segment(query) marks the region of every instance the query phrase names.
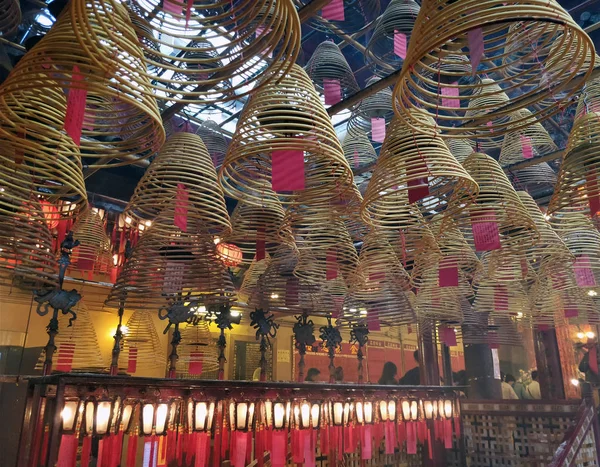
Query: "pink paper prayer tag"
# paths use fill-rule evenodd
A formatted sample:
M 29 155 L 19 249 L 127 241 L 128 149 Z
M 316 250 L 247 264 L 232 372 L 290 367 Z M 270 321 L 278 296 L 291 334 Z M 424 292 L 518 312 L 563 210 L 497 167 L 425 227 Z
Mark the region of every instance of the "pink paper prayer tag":
M 442 87 L 441 90 L 442 100 L 442 106 L 447 107 L 456 108 L 460 108 L 459 91 L 458 87 L 453 86 L 449 87 Z
M 345 21 L 344 0 L 331 0 L 328 4 L 323 7 L 322 10 L 321 16 L 325 19 L 333 21 Z
M 386 132 L 386 123 L 385 118 L 371 118 L 372 132 L 372 140 L 376 142 L 383 142 L 385 138 Z
M 471 30 L 467 32 L 470 60 L 473 74 L 475 74 L 483 56 L 484 52 L 484 44 L 483 33 L 481 28 L 476 28 Z
M 394 33 L 394 53 L 401 58 L 404 59 L 406 58 L 407 50 L 407 36 L 403 33 L 396 30 Z
M 323 86 L 325 101 L 325 105 L 334 105 L 341 101 L 341 90 L 340 81 L 336 79 L 323 78 Z
M 525 159 L 529 159 L 534 158 L 532 145 L 531 138 L 525 135 L 520 135 L 520 139 L 522 150 L 523 158 Z
M 597 285 L 593 271 L 591 265 L 590 259 L 588 255 L 584 255 L 577 257 L 573 267 L 573 268 L 577 285 L 580 287 L 594 287 Z
M 471 215 L 471 220 L 473 236 L 476 251 L 489 251 L 499 249 L 501 248 L 498 226 L 494 211 L 483 211 L 485 212 L 473 213 Z

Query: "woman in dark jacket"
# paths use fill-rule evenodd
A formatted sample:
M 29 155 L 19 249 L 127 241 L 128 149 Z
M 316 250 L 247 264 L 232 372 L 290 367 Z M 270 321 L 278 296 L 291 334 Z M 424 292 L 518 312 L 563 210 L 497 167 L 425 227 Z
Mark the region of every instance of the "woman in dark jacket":
M 392 362 L 387 361 L 384 365 L 381 377 L 378 382 L 378 384 L 385 385 L 397 385 L 398 383 L 396 379 L 397 373 L 397 366 Z

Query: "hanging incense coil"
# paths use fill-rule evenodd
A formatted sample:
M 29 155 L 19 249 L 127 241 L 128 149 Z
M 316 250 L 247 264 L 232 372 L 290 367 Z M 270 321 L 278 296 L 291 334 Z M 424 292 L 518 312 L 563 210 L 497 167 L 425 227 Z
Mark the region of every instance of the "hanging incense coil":
M 513 132 L 510 131 L 505 134 L 500 154 L 499 160 L 500 166 L 505 167 L 520 162 L 525 158 L 529 158 L 544 155 L 559 150 L 551 137 L 543 126 L 533 117 L 528 109 L 521 109 L 510 116 L 511 121 L 514 120 L 529 119 L 530 123 L 527 127 Z
M 463 344 L 467 345 L 482 344 L 487 344 L 496 350 L 500 345 L 522 347 L 523 343 L 522 333 L 519 331 L 518 326 L 514 319 L 507 317 L 494 316 L 494 317 L 489 316 L 484 313 L 479 313 L 475 312 L 478 318 L 477 325 L 470 324 L 469 326 L 463 326 Z
M 165 368 L 166 359 L 165 358 L 166 353 L 160 342 L 153 319 L 153 313 L 146 311 L 136 310 L 126 322 L 127 332 L 123 341 L 123 346 L 119 356 L 119 369 L 126 372 L 131 375 L 144 376 L 155 376 L 152 374 Z
M 474 233 L 478 231 L 479 241 L 475 248 L 497 249 L 498 245 L 504 250 L 509 249 L 517 253 L 535 244 L 540 237 L 534 222 L 520 200 L 515 190 L 497 162 L 487 155 L 480 153 L 473 153 L 464 161 L 463 166 L 479 186 L 479 193 L 475 202 L 466 208 L 456 220 L 470 244 L 476 240 Z
M 440 215 L 436 215 L 431 220 L 430 224 L 432 233 L 435 237 L 443 258 L 439 261 L 444 261 L 448 264 L 455 265 L 468 279 L 472 279 L 482 268 L 481 264 L 474 251 L 468 244 L 461 231 L 453 220 L 445 218 Z
M 343 13 L 343 20 L 338 9 L 335 15 L 335 19 L 333 19 L 323 12 L 323 9 L 308 20 L 306 24 L 312 28 L 323 32 L 327 34 L 338 31 L 348 34 L 356 33 L 373 21 L 379 16 L 381 8 L 380 4 L 380 0 L 351 0 L 349 1 L 340 2 Z M 309 0 L 295 0 L 295 4 L 300 8 L 305 5 L 310 4 Z
M 353 110 L 350 118 L 348 122 L 347 131 L 358 131 L 370 135 L 371 140 L 381 143 L 385 134 L 385 128 L 383 132 L 375 125 L 383 123 L 383 129 L 393 119 L 394 115 L 392 100 L 392 90 L 388 87 L 387 87 L 363 99 Z M 381 78 L 375 76 L 368 79 L 366 83 L 366 87 L 371 85 Z M 373 132 L 375 129 L 375 139 Z M 382 123 L 381 119 L 385 120 Z
M 150 81 L 153 93 L 160 95 L 162 99 L 200 105 L 235 100 L 256 91 L 260 87 L 287 74 L 297 57 L 300 47 L 300 21 L 291 0 L 262 0 L 258 2 L 243 0 L 234 4 L 216 3 L 208 5 L 175 0 L 167 4 L 156 1 L 147 2 L 135 1 L 128 5 L 130 15 L 138 19 L 134 22 L 135 30 L 122 30 L 122 22 L 105 14 L 122 6 L 117 1 L 103 0 L 93 6 L 93 15 L 87 15 L 79 5 L 71 6 L 77 19 L 87 27 L 79 37 L 80 43 L 89 47 L 92 53 L 108 55 L 109 51 L 99 43 L 92 43 L 93 33 L 98 30 L 107 33 L 115 29 L 132 41 L 137 40 L 144 52 L 143 59 L 151 73 L 143 69 L 138 72 L 137 81 Z M 113 60 L 123 66 L 127 61 L 127 57 L 116 56 Z M 150 29 L 140 26 L 151 24 Z M 223 44 L 230 45 L 223 50 Z M 156 21 L 157 14 L 161 21 Z
M 439 249 L 435 238 L 428 225 L 424 220 L 420 211 L 416 205 L 408 203 L 407 193 L 402 190 L 395 190 L 385 197 L 386 205 L 377 200 L 369 207 L 371 214 L 362 209 L 361 213 L 365 222 L 372 226 L 378 231 L 385 236 L 394 249 L 404 268 L 410 269 L 416 257 L 421 251 Z M 395 209 L 390 209 L 391 204 L 395 204 Z
M 600 167 L 600 152 L 597 148 L 600 138 L 600 113 L 592 111 L 575 120 L 561 164 L 554 192 L 548 207 L 548 212 L 552 213 L 563 208 L 576 206 L 587 209 L 593 217 L 600 209 L 600 191 L 598 177 L 598 171 Z
M 220 168 L 223 163 L 229 144 L 228 140 L 224 136 L 219 125 L 215 122 L 211 120 L 207 120 L 200 125 L 196 131 L 196 135 L 200 136 L 206 147 L 213 163 L 216 169 Z
M 387 199 L 396 191 L 406 191 L 409 203 L 416 203 L 423 212 L 438 211 L 444 206 L 444 216 L 453 216 L 471 203 L 478 192 L 477 184 L 451 154 L 442 138 L 430 133 L 425 133 L 424 128 L 432 119 L 419 111 L 423 124 L 422 131 L 415 131 L 397 118 L 391 124 L 364 198 L 362 207 L 363 217 L 375 213 L 375 209 L 386 207 L 393 210 Z M 452 192 L 454 200 L 450 201 L 449 196 Z
M 76 268 L 82 271 L 90 271 L 107 274 L 113 265 L 110 240 L 106 232 L 104 222 L 97 209 L 92 208 L 83 213 L 73 227 L 73 237 L 80 242 L 79 246 L 72 251 L 71 262 Z
M 517 194 L 533 220 L 540 235 L 540 242 L 527 251 L 527 257 L 541 275 L 551 275 L 567 269 L 574 260 L 574 258 L 567 246 L 547 221 L 536 203 L 528 193 L 523 191 L 518 191 Z
M 171 209 L 162 213 L 141 237 L 109 295 L 106 304 L 110 306 L 120 306 L 123 302 L 128 309 L 155 309 L 182 300 L 187 303 L 195 303 L 207 306 L 231 301 L 235 295 L 231 279 L 218 253 L 212 235 L 199 235 L 184 233 L 173 223 L 174 211 Z M 196 220 L 197 225 L 189 226 L 191 231 L 201 231 L 202 221 Z
M 158 150 L 164 141 L 164 131 L 155 98 L 150 91 L 149 82 L 137 79 L 145 69 L 142 56 L 137 41 L 127 42 L 127 28 L 133 33 L 125 8 L 121 5 L 110 11 L 110 16 L 120 23 L 120 30 L 124 32 L 116 43 L 111 36 L 96 28 L 94 42 L 105 45 L 111 52 L 104 55 L 89 52 L 82 44 L 83 50 L 74 46 L 83 26 L 73 20 L 67 7 L 51 31 L 18 63 L 0 89 L 0 107 L 7 120 L 14 112 L 23 112 L 23 118 L 27 119 L 29 126 L 41 128 L 33 132 L 34 139 L 50 148 L 55 145 L 52 155 L 64 153 L 68 156 L 77 149 L 73 141 L 61 131 L 67 118 L 77 118 L 78 109 L 72 109 L 68 115 L 63 89 L 76 93 L 86 90 L 87 94 L 82 126 L 80 150 L 86 161 L 95 162 L 98 168 L 130 164 L 137 160 L 151 156 Z M 10 119 L 15 129 L 13 140 L 20 134 L 30 135 L 29 128 L 18 120 Z M 85 15 L 94 16 L 83 1 L 72 1 L 71 8 L 79 4 Z M 127 65 L 115 66 L 115 56 L 127 57 Z M 39 103 L 33 103 L 27 96 L 33 89 L 36 93 Z M 79 94 L 79 99 L 86 97 Z
M 416 315 L 413 306 L 409 297 L 412 292 L 405 292 L 391 285 L 383 288 L 378 292 L 377 296 L 370 300 L 362 300 L 352 293 L 349 298 L 354 298 L 360 306 L 353 307 L 345 306 L 340 316 L 341 322 L 351 322 L 364 321 L 372 328 L 378 329 L 379 328 L 398 327 L 416 323 Z
M 392 0 L 383 13 L 377 20 L 372 34 L 367 43 L 365 54 L 365 61 L 376 74 L 384 76 L 400 68 L 404 60 L 398 53 L 405 55 L 415 21 L 420 9 L 419 4 L 412 0 Z M 398 37 L 398 34 L 404 34 L 403 38 Z
M 579 73 L 583 74 L 582 85 L 590 75 L 594 62 L 594 48 L 591 40 L 556 1 L 535 0 L 526 4 L 516 1 L 489 0 L 483 4 L 475 0 L 463 2 L 427 0 L 422 3 L 400 78 L 394 90 L 397 115 L 412 125 L 419 123 L 408 111 L 417 105 L 438 118 L 431 129 L 441 129 L 443 135 L 449 137 L 486 138 L 503 134 L 511 127 L 513 131 L 530 125 L 528 119 L 508 121 L 502 120 L 513 111 L 539 104 L 532 115 L 540 122 L 562 111 L 561 102 L 567 102 L 581 86 L 571 86 L 572 81 Z M 476 77 L 483 77 L 492 70 L 503 78 L 497 83 L 502 85 L 502 92 L 511 95 L 510 106 L 501 105 L 494 99 L 474 105 L 467 91 L 480 96 L 499 96 L 495 83 L 484 79 L 454 86 L 458 92 L 459 108 L 452 108 L 453 112 L 439 112 L 442 94 L 427 91 L 438 84 L 456 82 L 456 76 L 448 73 L 438 64 L 446 62 L 448 55 L 464 54 L 465 47 L 469 49 L 469 60 L 479 66 L 473 72 Z M 429 76 L 431 68 L 437 62 L 439 75 Z M 470 103 L 468 116 L 466 103 Z M 535 50 L 531 50 L 531 44 L 535 44 Z
M 238 296 L 240 300 L 248 304 L 255 304 L 260 307 L 262 301 L 262 297 L 258 288 L 258 283 L 259 279 L 265 272 L 270 262 L 270 258 L 266 257 L 261 260 L 254 260 L 250 265 L 244 275 L 243 281 L 238 292 Z
M 182 378 L 186 379 L 199 377 L 202 378 L 206 375 L 214 374 L 218 369 L 218 350 L 215 339 L 211 336 L 208 322 L 201 321 L 196 325 L 187 324 L 181 331 L 181 342 L 178 346 L 178 357 L 177 365 L 180 370 L 178 372 Z
M 353 182 L 351 190 L 346 192 L 342 195 L 334 202 L 332 203 L 332 207 L 344 222 L 349 234 L 353 241 L 361 241 L 368 232 L 369 228 L 364 222 L 360 214 L 360 208 L 363 198 L 355 184 Z
M 348 163 L 353 170 L 359 170 L 365 167 L 371 166 L 377 159 L 377 154 L 371 142 L 366 134 L 356 129 L 348 130 L 348 131 L 343 141 L 342 147 L 344 152 L 344 155 Z
M 28 200 L 20 200 L 20 193 L 14 192 L 12 186 L 0 188 L 0 283 L 9 284 L 16 280 L 20 283 L 20 287 L 37 290 L 43 287 L 58 287 L 58 264 L 53 251 L 53 239 L 45 219 L 36 216 L 28 217 L 29 213 L 42 212 L 37 196 L 32 194 Z
M 596 78 L 586 82 L 580 94 L 577 105 L 575 116 L 576 120 L 589 113 L 600 112 L 600 79 Z
M 506 133 L 500 154 L 499 162 L 502 167 L 509 167 L 509 177 L 514 185 L 526 188 L 534 188 L 544 186 L 549 188 L 553 187 L 556 180 L 556 174 L 546 162 L 510 172 L 510 165 L 518 163 L 526 159 L 547 154 L 559 150 L 543 126 L 532 117 L 529 117 L 532 123 L 528 127 L 512 132 Z M 526 108 L 514 113 L 511 118 L 526 118 L 532 114 Z
M 177 133 L 170 138 L 153 161 L 136 187 L 135 191 L 126 209 L 127 214 L 141 220 L 152 220 L 167 206 L 178 206 L 178 196 L 188 198 L 184 202 L 188 224 L 193 223 L 200 227 L 202 231 L 217 235 L 226 235 L 232 230 L 223 194 L 217 179 L 217 175 L 205 145 L 198 135 L 187 133 Z
M 316 88 L 323 92 L 327 92 L 326 87 L 332 86 L 335 88 L 339 87 L 339 100 L 343 100 L 354 94 L 360 90 L 359 86 L 352 70 L 338 46 L 333 42 L 329 41 L 325 41 L 318 45 L 308 62 L 305 68 L 308 75 L 314 83 Z M 326 105 L 330 104 L 325 97 Z M 334 93 L 338 90 L 334 89 Z
M 459 139 L 446 139 L 445 141 L 452 155 L 462 164 L 467 157 L 474 151 L 474 149 L 469 140 Z
M 434 267 L 425 274 L 422 279 L 422 287 L 418 289 L 416 296 L 415 305 L 416 311 L 420 320 L 432 320 L 456 323 L 461 323 L 463 319 L 463 308 L 468 305 L 468 299 L 473 297 L 474 293 L 468 282 L 461 277 L 458 287 L 438 287 L 438 268 Z
M 327 309 L 327 305 L 323 300 L 323 294 L 321 288 L 318 284 L 310 283 L 299 280 L 290 273 L 284 273 L 278 268 L 276 263 L 272 260 L 258 280 L 259 295 L 262 301 L 262 306 L 271 310 L 276 309 L 280 312 L 290 313 L 309 312 L 322 312 Z
M 325 218 L 318 216 L 319 213 L 304 211 L 297 217 L 298 223 L 292 223 L 291 227 L 295 237 L 299 255 L 298 262 L 294 270 L 294 276 L 309 282 L 322 284 L 324 281 L 341 276 L 348 284 L 356 268 L 358 257 L 355 247 L 343 222 L 339 217 Z
M 276 151 L 304 152 L 305 192 L 315 197 L 332 197 L 352 188 L 352 173 L 344 157 L 342 149 L 331 122 L 309 78 L 302 68 L 296 65 L 276 84 L 270 84 L 259 89 L 248 102 L 241 116 L 235 133 L 219 175 L 225 193 L 235 198 L 252 204 L 261 205 L 263 193 L 267 187 L 271 187 L 272 172 L 271 165 L 271 154 Z M 294 200 L 298 193 L 278 193 L 283 204 Z
M 76 215 L 81 207 L 87 203 L 87 196 L 83 177 L 80 153 L 72 139 L 61 131 L 64 119 L 67 100 L 57 81 L 46 81 L 57 88 L 39 89 L 45 87 L 45 78 L 40 75 L 31 78 L 30 84 L 39 88 L 8 92 L 4 86 L 0 87 L 0 162 L 3 168 L 0 178 L 0 185 L 14 187 L 13 196 L 17 196 L 19 200 L 27 200 L 32 192 L 44 192 L 49 200 L 54 203 L 61 197 L 69 198 L 75 206 L 73 211 L 63 213 L 66 218 Z M 42 211 L 31 211 L 28 215 L 40 217 Z M 8 88 L 11 78 L 4 82 Z
M 500 315 L 518 317 L 527 317 L 531 316 L 532 310 L 532 303 L 521 282 L 517 280 L 501 282 L 493 280 L 484 277 L 474 283 L 476 294 L 474 305 L 476 311 L 482 313 L 488 313 L 488 315 Z
M 0 34 L 5 38 L 14 34 L 21 23 L 22 18 L 20 4 L 18 0 L 4 0 L 0 6 Z
M 260 206 L 251 205 L 241 201 L 236 205 L 231 217 L 232 233 L 224 238 L 225 242 L 234 244 L 242 250 L 243 254 L 241 264 L 250 264 L 257 253 L 258 245 L 262 243 L 263 255 L 267 253 L 273 254 L 277 248 L 279 240 L 279 231 L 285 212 L 275 193 L 270 190 L 265 192 L 264 205 Z
M 355 274 L 352 279 L 352 288 L 355 292 L 355 297 L 365 301 L 373 297 L 383 288 L 388 285 L 404 290 L 409 290 L 410 286 L 410 277 L 404 269 L 394 250 L 384 235 L 374 229 L 365 236 L 360 252 L 359 259 Z
M 482 252 L 480 258 L 483 270 L 483 274 L 479 277 L 480 281 L 483 278 L 499 282 L 507 282 L 520 281 L 524 283 L 531 284 L 535 282 L 537 278 L 536 270 L 526 256 L 526 251 L 519 252 L 509 251 L 505 251 L 502 249 L 491 251 L 486 251 Z M 537 243 L 536 245 L 530 248 L 537 248 Z
M 550 224 L 575 258 L 572 268 L 576 281 L 577 286 L 586 290 L 595 289 L 600 283 L 600 233 L 594 226 L 589 218 L 581 211 L 567 208 L 554 213 L 550 220 Z
M 82 300 L 72 309 L 78 317 L 70 323 L 71 315 L 58 314 L 58 327 L 59 331 L 55 339 L 56 351 L 54 355 L 54 370 L 61 373 L 68 372 L 75 372 L 98 373 L 104 372 L 107 366 L 102 356 L 97 335 L 88 309 Z M 43 350 L 34 369 L 41 370 L 45 359 L 45 353 Z

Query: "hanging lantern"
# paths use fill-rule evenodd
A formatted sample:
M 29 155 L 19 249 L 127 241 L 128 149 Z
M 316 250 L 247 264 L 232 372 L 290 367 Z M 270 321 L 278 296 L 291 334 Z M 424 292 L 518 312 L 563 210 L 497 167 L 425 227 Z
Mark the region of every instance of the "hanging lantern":
M 108 434 L 111 425 L 113 410 L 113 400 L 101 398 L 103 399 L 95 401 L 90 400 L 85 403 L 85 431 L 87 435 L 91 435 L 102 436 Z
M 282 401 L 277 401 L 273 402 L 268 400 L 263 403 L 263 417 L 266 421 L 267 427 L 276 430 L 282 430 L 288 428 L 289 426 L 291 411 L 291 404 L 289 401 L 286 403 Z
M 236 245 L 224 243 L 218 243 L 217 246 L 217 251 L 221 257 L 224 264 L 229 267 L 236 267 L 242 262 L 243 256 L 242 250 L 238 247 Z
M 61 412 L 62 426 L 62 434 L 73 434 L 76 430 L 79 416 L 83 409 L 83 405 L 80 406 L 79 399 L 76 398 L 71 400 L 65 400 L 63 408 Z
M 193 431 L 204 432 L 211 432 L 214 416 L 215 404 L 214 402 L 200 401 L 196 401 L 194 404 L 193 421 Z
M 168 402 L 162 402 L 157 404 L 151 403 L 145 403 L 142 405 L 141 416 L 141 422 L 142 434 L 146 436 L 152 435 L 154 434 L 160 436 L 165 434 L 168 427 L 167 421 L 173 417 L 169 417 L 170 408 L 173 412 L 174 407 L 170 407 Z

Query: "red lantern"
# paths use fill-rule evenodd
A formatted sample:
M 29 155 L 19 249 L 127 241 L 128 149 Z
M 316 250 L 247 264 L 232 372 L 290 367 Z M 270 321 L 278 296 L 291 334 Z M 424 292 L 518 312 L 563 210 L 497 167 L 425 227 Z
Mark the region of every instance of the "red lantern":
M 46 221 L 50 230 L 51 230 L 57 227 L 60 219 L 60 214 L 57 208 L 52 204 L 45 200 L 41 199 L 40 204 Z
M 242 250 L 238 247 L 236 245 L 224 243 L 217 243 L 217 250 L 224 264 L 229 267 L 236 267 L 241 263 L 243 255 Z

